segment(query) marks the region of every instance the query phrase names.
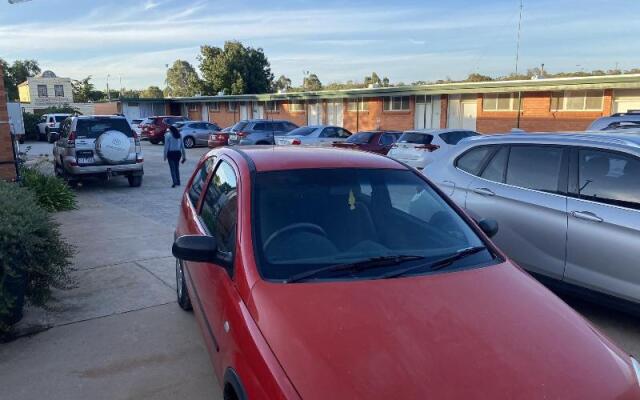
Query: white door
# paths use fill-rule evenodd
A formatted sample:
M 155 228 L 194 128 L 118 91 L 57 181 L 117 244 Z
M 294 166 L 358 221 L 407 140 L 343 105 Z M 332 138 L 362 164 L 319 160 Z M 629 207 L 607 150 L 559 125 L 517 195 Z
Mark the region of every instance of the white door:
M 447 128 L 461 128 L 462 124 L 461 123 L 461 95 L 449 95 L 447 121 Z
M 424 103 L 416 103 L 415 110 L 415 115 L 414 128 L 417 129 L 425 129 L 426 125 L 425 120 L 426 122 L 426 120 L 427 109 L 430 104 Z
M 322 108 L 320 102 L 309 102 L 308 107 L 308 112 L 307 116 L 308 118 L 307 125 L 317 125 L 322 124 Z
M 202 120 L 205 121 L 209 122 L 210 121 L 209 112 L 209 106 L 207 103 L 203 103 L 202 108 Z
M 264 117 L 264 106 L 256 102 L 252 102 L 252 118 L 257 119 L 263 119 Z
M 613 113 L 620 113 L 627 112 L 633 110 L 640 110 L 640 90 L 616 90 L 614 93 Z
M 340 101 L 327 102 L 327 124 L 332 125 L 343 127 L 343 103 L 344 102 Z
M 245 120 L 248 119 L 248 108 L 246 103 L 242 103 L 240 106 L 240 118 L 241 120 Z
M 469 101 L 466 100 L 462 102 L 462 119 L 461 126 L 463 129 L 475 131 L 476 129 L 477 105 L 477 100 Z

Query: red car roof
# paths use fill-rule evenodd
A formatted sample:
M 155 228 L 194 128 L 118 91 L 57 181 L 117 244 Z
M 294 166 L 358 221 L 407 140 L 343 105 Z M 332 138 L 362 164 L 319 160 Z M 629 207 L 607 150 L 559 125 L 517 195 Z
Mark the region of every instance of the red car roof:
M 329 148 L 286 146 L 248 146 L 237 149 L 253 160 L 257 171 L 268 171 L 294 169 L 317 168 L 372 168 L 405 169 L 406 167 L 394 160 L 377 154 L 360 151 L 340 150 Z M 232 154 L 237 152 L 230 150 Z

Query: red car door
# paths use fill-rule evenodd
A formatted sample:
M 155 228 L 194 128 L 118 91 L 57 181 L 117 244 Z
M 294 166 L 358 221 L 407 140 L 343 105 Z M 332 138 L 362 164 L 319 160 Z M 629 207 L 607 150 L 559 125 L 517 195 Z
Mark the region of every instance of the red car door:
M 216 259 L 209 263 L 189 262 L 185 265 L 189 282 L 191 302 L 199 310 L 203 332 L 214 362 L 214 366 L 220 377 L 223 373 L 225 355 L 233 347 L 229 333 L 230 325 L 227 313 L 234 309 L 228 305 L 238 301 L 239 297 L 233 281 L 233 261 L 235 253 L 237 219 L 238 183 L 235 171 L 229 161 L 222 159 L 218 164 L 207 185 L 202 197 L 200 208 L 197 217 L 196 231 L 190 234 L 208 235 L 217 238 L 218 252 Z

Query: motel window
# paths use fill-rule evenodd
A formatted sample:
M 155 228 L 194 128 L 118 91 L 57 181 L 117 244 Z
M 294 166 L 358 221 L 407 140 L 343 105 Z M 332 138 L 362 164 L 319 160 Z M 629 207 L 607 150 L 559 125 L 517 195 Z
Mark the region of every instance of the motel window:
M 420 95 L 416 96 L 416 103 L 419 104 L 427 104 L 431 103 L 431 96 L 429 95 Z
M 364 99 L 360 98 L 360 99 L 349 100 L 348 103 L 348 111 L 353 112 L 360 111 L 360 112 L 364 111 L 368 111 L 369 105 L 368 101 Z
M 580 91 L 575 91 L 553 92 L 551 96 L 551 111 L 601 111 L 603 106 L 603 90 L 582 90 Z
M 304 102 L 300 100 L 294 100 L 289 103 L 289 111 L 294 112 L 304 111 Z
M 279 106 L 277 101 L 269 101 L 267 102 L 266 103 L 265 110 L 268 112 L 273 113 L 277 113 L 279 110 Z
M 63 85 L 54 85 L 54 89 L 55 97 L 64 97 L 64 90 Z
M 410 110 L 409 97 L 407 96 L 399 96 L 397 97 L 385 97 L 383 101 L 383 111 L 406 111 Z
M 48 97 L 47 86 L 45 85 L 37 85 L 38 97 Z
M 492 93 L 490 94 L 483 94 L 483 111 L 514 111 L 517 101 L 512 93 Z
M 196 103 L 192 103 L 188 105 L 188 110 L 191 111 L 199 111 L 199 105 Z
M 230 112 L 235 112 L 236 110 L 236 103 L 234 102 L 228 102 L 227 104 L 229 113 Z
M 213 102 L 215 103 L 209 103 L 208 106 L 210 111 L 215 111 L 215 112 L 219 111 L 219 103 L 217 102 Z

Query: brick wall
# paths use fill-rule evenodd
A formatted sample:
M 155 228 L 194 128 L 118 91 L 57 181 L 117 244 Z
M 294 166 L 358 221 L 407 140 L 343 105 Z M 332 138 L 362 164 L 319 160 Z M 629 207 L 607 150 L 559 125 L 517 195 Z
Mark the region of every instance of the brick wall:
M 0 65 L 0 179 L 7 180 L 13 180 L 16 178 L 15 171 L 14 157 L 10 133 L 9 130 L 7 105 L 6 102 L 7 98 L 4 86 L 3 71 Z
M 611 114 L 612 104 L 612 90 L 604 90 L 603 110 L 598 112 L 586 111 L 551 111 L 551 92 L 530 92 L 522 94 L 522 104 L 520 116 L 520 128 L 529 131 L 537 132 L 552 131 L 581 131 L 586 129 L 591 122 L 597 118 Z M 484 133 L 507 132 L 517 126 L 517 111 L 499 112 L 489 112 L 483 110 L 481 94 L 479 96 L 477 114 L 477 131 Z
M 382 108 L 381 101 L 375 97 L 362 100 L 367 103 L 368 110 L 364 111 L 349 111 L 349 102 L 344 100 L 343 111 L 343 127 L 352 132 L 378 129 L 381 124 L 381 118 Z
M 210 104 L 209 109 L 209 121 L 215 123 L 222 128 L 234 125 L 239 119 L 239 110 L 237 107 L 235 111 L 229 111 L 228 103 L 224 102 L 220 102 L 218 110 L 214 110 Z
M 380 113 L 380 129 L 387 130 L 409 130 L 414 128 L 415 100 L 415 96 L 410 96 L 410 109 L 407 111 L 382 111 L 382 105 L 383 101 L 381 97 L 377 99 L 380 104 L 381 115 Z

